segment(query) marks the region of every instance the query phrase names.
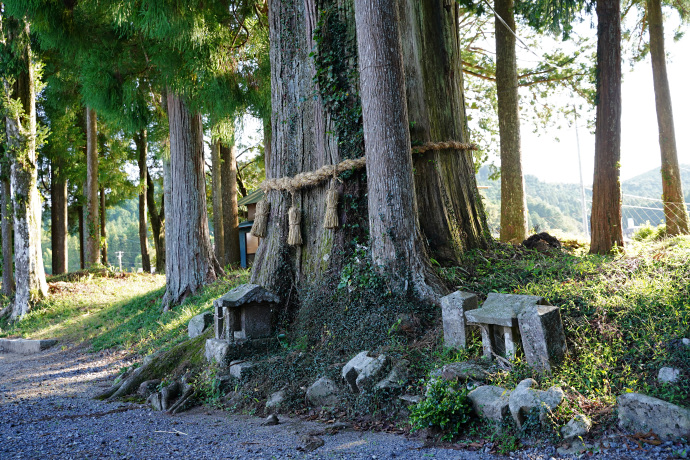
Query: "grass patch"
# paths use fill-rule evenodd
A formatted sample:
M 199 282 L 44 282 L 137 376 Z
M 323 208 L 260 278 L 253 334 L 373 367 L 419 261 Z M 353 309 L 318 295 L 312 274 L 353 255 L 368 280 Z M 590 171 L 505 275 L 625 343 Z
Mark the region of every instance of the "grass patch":
M 16 322 L 10 322 L 6 319 L 0 322 L 0 337 L 57 338 L 64 343 L 79 343 L 89 345 L 92 351 L 113 348 L 125 349 L 144 355 L 157 350 L 171 348 L 187 338 L 187 323 L 193 316 L 211 308 L 213 300 L 239 284 L 248 282 L 248 271 L 242 270 L 234 272 L 212 284 L 204 287 L 195 295 L 190 297 L 180 306 L 168 312 L 162 313 L 160 303 L 165 287 L 165 277 L 161 275 L 135 274 L 115 274 L 105 271 L 78 273 L 49 280 L 50 296 L 36 304 L 25 318 Z
M 690 349 L 682 345 L 681 339 L 690 336 L 690 287 L 687 282 L 690 277 L 690 237 L 678 237 L 654 242 L 634 243 L 626 248 L 626 254 L 615 257 L 604 257 L 555 251 L 549 254 L 498 244 L 488 251 L 468 252 L 461 266 L 441 270 L 442 276 L 453 286 L 485 296 L 490 292 L 538 295 L 561 308 L 568 347 L 566 363 L 547 379 L 534 373 L 518 362 L 514 370 L 497 376 L 495 383 L 510 387 L 526 376 L 535 378 L 545 385 L 561 385 L 575 397 L 582 398 L 584 404 L 596 408 L 613 403 L 616 396 L 629 389 L 658 397 L 690 408 L 690 384 L 662 385 L 657 382 L 658 369 L 666 365 L 680 368 L 686 375 L 690 370 Z

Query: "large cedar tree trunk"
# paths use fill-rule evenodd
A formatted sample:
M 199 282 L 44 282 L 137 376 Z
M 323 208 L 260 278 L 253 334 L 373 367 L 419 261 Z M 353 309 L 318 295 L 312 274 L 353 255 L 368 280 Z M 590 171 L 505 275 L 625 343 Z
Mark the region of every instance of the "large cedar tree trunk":
M 364 154 L 362 141 L 357 142 L 354 136 L 338 138 L 335 120 L 342 118 L 338 110 L 325 109 L 322 95 L 332 90 L 314 84 L 315 64 L 309 53 L 315 46 L 313 35 L 319 21 L 315 0 L 269 0 L 269 12 L 271 75 L 271 103 L 272 113 L 269 146 L 266 159 L 266 178 L 279 178 L 317 169 L 324 165 L 337 163 L 347 158 L 357 158 Z M 326 272 L 336 272 L 351 249 L 349 244 L 366 225 L 366 186 L 361 169 L 338 185 L 341 201 L 338 211 L 340 228 L 333 230 L 323 228 L 328 185 L 323 185 L 299 190 L 295 195 L 295 205 L 300 209 L 303 244 L 299 246 L 288 246 L 288 211 L 292 201 L 287 191 L 270 191 L 267 196 L 270 206 L 267 236 L 261 241 L 252 269 L 252 282 L 264 286 L 280 295 L 285 300 L 297 298 L 295 290 L 298 286 L 319 282 Z M 319 3 L 319 8 L 330 9 L 330 19 L 347 28 L 349 37 L 354 37 L 354 13 L 350 1 L 329 1 Z M 336 52 L 341 58 L 348 59 L 349 68 L 356 66 L 356 52 L 353 41 L 345 41 L 346 37 L 337 37 L 335 46 L 347 43 L 353 44 L 353 53 Z M 350 85 L 347 90 L 340 88 L 343 96 L 347 94 L 348 99 L 342 101 L 341 109 L 359 104 L 356 98 L 357 88 Z M 329 40 L 325 40 L 319 46 L 328 46 Z M 360 126 L 353 126 L 355 132 L 360 130 Z
M 452 140 L 469 143 L 464 102 L 462 65 L 458 32 L 458 5 L 454 3 L 446 7 L 438 0 L 400 0 L 399 5 L 401 28 L 406 37 L 402 42 L 410 133 L 413 143 L 440 142 Z M 477 189 L 471 151 L 445 150 L 413 155 L 415 187 L 421 228 L 431 254 L 437 261 L 455 263 L 463 250 L 485 246 L 487 241 L 486 223 Z
M 238 215 L 236 147 L 235 145 L 227 146 L 221 143 L 220 147 L 221 161 L 222 191 L 222 197 L 224 248 L 224 265 L 238 265 L 240 261 L 239 230 L 239 220 Z
M 2 294 L 6 296 L 11 296 L 15 288 L 13 268 L 13 213 L 11 197 L 10 174 L 9 159 L 5 150 L 0 150 L 1 155 L 0 160 L 0 176 L 2 197 L 0 203 L 1 208 L 0 212 L 2 239 Z M 5 118 L 1 118 L 3 123 L 1 129 L 5 132 L 6 122 Z M 3 149 L 3 143 L 0 143 L 0 149 Z
M 212 198 L 214 237 L 214 248 L 216 259 L 224 266 L 226 265 L 224 243 L 223 211 L 222 192 L 221 159 L 220 149 L 221 142 L 218 140 L 213 143 L 211 152 Z
M 68 227 L 68 200 L 67 181 L 62 177 L 61 160 L 53 160 L 51 163 L 51 235 L 52 257 L 52 274 L 55 275 L 67 273 L 68 269 L 68 247 L 67 243 Z
M 500 240 L 506 242 L 510 241 L 521 242 L 527 237 L 527 210 L 524 180 L 522 170 L 518 88 L 516 54 L 516 38 L 497 17 L 495 23 L 496 55 L 496 73 L 501 165 L 501 199 Z M 515 31 L 514 8 L 514 0 L 494 0 L 495 11 L 513 31 Z
M 386 0 L 355 0 L 356 23 L 362 107 L 366 157 L 371 255 L 374 263 L 389 280 L 388 288 L 402 295 L 413 288 L 420 297 L 434 299 L 437 295 L 427 284 L 426 276 L 428 261 L 419 228 L 410 147 L 410 139 L 398 14 L 396 5 Z
M 33 296 L 47 296 L 47 288 L 41 250 L 41 206 L 37 188 L 37 158 L 35 137 L 36 132 L 35 84 L 30 45 L 28 41 L 29 27 L 25 22 L 23 31 L 25 43 L 19 59 L 22 69 L 16 79 L 16 94 L 21 102 L 23 114 L 13 114 L 7 118 L 7 136 L 12 156 L 11 173 L 11 185 L 14 196 L 14 252 L 16 284 L 15 297 L 11 315 L 13 319 L 22 317 L 28 313 Z
M 213 253 L 210 240 L 206 207 L 206 196 L 203 147 L 203 131 L 201 115 L 191 113 L 183 98 L 169 92 L 167 96 L 170 142 L 169 181 L 166 181 L 166 193 L 169 197 L 166 221 L 166 290 L 163 300 L 163 305 L 166 310 L 180 303 L 189 295 L 193 294 L 202 286 L 217 279 L 222 270 Z
M 590 253 L 609 254 L 615 246 L 623 247 L 622 228 L 620 173 L 621 113 L 621 52 L 620 48 L 621 32 L 620 0 L 599 0 L 596 7 L 598 20 L 597 72 L 598 74 L 595 143 L 595 156 L 591 226 L 592 228 Z
M 328 0 L 316 2 L 312 0 L 270 0 L 269 5 L 270 48 L 272 80 L 272 114 L 269 145 L 266 150 L 266 174 L 269 179 L 289 176 L 364 155 L 360 110 L 353 2 L 349 0 Z M 334 230 L 324 229 L 325 202 L 328 183 L 296 192 L 295 202 L 301 213 L 303 245 L 295 247 L 287 245 L 288 215 L 291 199 L 289 192 L 270 191 L 267 198 L 271 205 L 267 237 L 262 241 L 253 266 L 252 281 L 273 290 L 285 298 L 295 298 L 293 288 L 319 281 L 327 273 L 339 274 L 343 261 L 354 251 L 353 241 L 366 244 L 368 222 L 366 174 L 361 170 L 343 176 L 343 182 L 336 183 L 340 196 L 338 211 L 340 227 Z M 481 224 L 466 221 L 454 215 L 463 227 L 462 237 L 475 233 L 471 225 L 481 228 Z M 467 187 L 474 188 L 473 173 L 463 178 L 466 170 L 461 167 L 453 173 L 461 176 L 458 180 L 467 182 Z M 484 215 L 478 206 L 470 214 Z M 423 21 L 424 27 L 434 26 L 432 21 Z M 313 38 L 316 31 L 319 36 L 318 47 Z M 310 50 L 316 50 L 314 59 L 309 57 Z M 420 68 L 433 72 L 424 63 Z M 435 132 L 428 137 L 447 135 Z M 446 211 L 445 216 L 452 216 L 454 212 Z M 321 72 L 316 76 L 316 66 Z
M 95 110 L 88 108 L 86 110 L 87 153 L 86 202 L 86 212 L 84 228 L 85 234 L 85 268 L 90 268 L 92 265 L 100 263 L 99 205 L 98 168 L 97 133 L 97 116 Z
M 139 220 L 139 234 L 140 250 L 142 258 L 142 268 L 145 273 L 151 273 L 151 266 L 148 248 L 147 233 L 147 188 L 148 184 L 147 179 L 147 162 L 148 144 L 147 131 L 143 128 L 134 138 L 138 154 L 139 184 L 138 208 Z
M 661 158 L 661 171 L 666 228 L 668 235 L 688 234 L 689 228 L 688 214 L 685 204 L 678 160 L 670 89 L 667 73 L 661 0 L 647 0 L 647 13 L 649 28 L 652 66 Z

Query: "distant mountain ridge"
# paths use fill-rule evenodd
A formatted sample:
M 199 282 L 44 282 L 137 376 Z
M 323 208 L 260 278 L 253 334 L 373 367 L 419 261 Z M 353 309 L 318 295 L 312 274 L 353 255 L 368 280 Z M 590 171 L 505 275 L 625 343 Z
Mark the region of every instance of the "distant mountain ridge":
M 579 184 L 548 183 L 540 180 L 536 176 L 526 175 L 525 180 L 530 230 L 545 231 L 557 229 L 567 233 L 583 233 L 581 188 Z M 622 182 L 621 186 L 623 194 L 623 223 L 626 227 L 630 218 L 635 226 L 648 222 L 654 226 L 664 222 L 663 212 L 654 210 L 661 208 L 662 189 L 660 167 L 649 171 Z M 489 180 L 489 167 L 482 167 L 477 175 L 478 185 L 490 187 L 482 190 L 488 220 L 491 231 L 497 233 L 500 219 L 500 179 L 495 181 Z M 685 201 L 690 203 L 690 165 L 681 165 L 681 178 L 684 188 Z M 591 207 L 592 191 L 585 186 L 585 200 L 589 211 Z

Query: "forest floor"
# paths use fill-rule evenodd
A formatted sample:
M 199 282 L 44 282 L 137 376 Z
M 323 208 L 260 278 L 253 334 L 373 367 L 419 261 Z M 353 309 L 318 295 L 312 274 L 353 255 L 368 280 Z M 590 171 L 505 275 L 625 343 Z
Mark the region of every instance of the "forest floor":
M 470 335 L 468 350 L 455 351 L 444 349 L 438 309 L 380 296 L 376 277 L 357 253 L 334 284 L 302 297 L 300 310 L 292 317 L 280 318 L 278 334 L 281 346 L 266 356 L 258 356 L 255 376 L 237 383 L 233 391 L 244 403 L 229 405 L 218 390 L 218 369 L 197 370 L 201 407 L 175 416 L 154 411 L 142 401 L 109 403 L 92 400 L 92 396 L 108 387 L 117 376 L 138 365 L 142 357 L 171 348 L 187 339 L 187 324 L 193 316 L 210 309 L 213 300 L 248 279 L 248 271 L 233 271 L 168 313 L 159 309 L 165 278 L 155 275 L 120 274 L 108 271 L 84 272 L 49 279 L 50 295 L 19 323 L 0 322 L 0 337 L 58 338 L 57 346 L 34 356 L 0 355 L 0 459 L 9 458 L 421 458 L 490 458 L 494 454 L 508 454 L 515 458 L 543 459 L 560 458 L 556 447 L 566 447 L 557 429 L 576 413 L 584 413 L 594 420 L 594 430 L 584 438 L 589 446 L 584 454 L 598 458 L 665 458 L 690 452 L 685 444 L 646 445 L 616 428 L 615 399 L 625 391 L 641 392 L 690 408 L 690 349 L 681 343 L 690 333 L 690 238 L 659 239 L 653 236 L 612 257 L 589 256 L 582 245 L 569 241 L 563 250 L 543 253 L 503 244 L 468 253 L 459 266 L 438 268 L 438 274 L 451 288 L 474 292 L 483 300 L 489 292 L 540 295 L 561 309 L 568 345 L 568 360 L 550 376 L 536 375 L 520 359 L 491 375 L 487 383 L 512 388 L 523 378 L 535 377 L 543 389 L 556 384 L 564 389 L 567 398 L 555 414 L 554 425 L 530 434 L 512 425 L 490 426 L 472 418 L 454 438 L 453 443 L 444 443 L 425 430 L 410 434 L 410 412 L 394 397 L 345 394 L 343 406 L 333 416 L 315 413 L 305 405 L 303 389 L 322 374 L 338 380 L 342 363 L 363 349 L 379 351 L 412 362 L 406 393 L 423 394 L 426 380 L 432 371 L 450 362 L 478 359 L 482 354 L 478 334 Z M 288 407 L 280 425 L 263 427 L 264 404 L 272 392 L 288 387 Z M 685 377 L 677 385 L 660 384 L 656 375 L 662 366 L 678 367 Z M 326 445 L 310 453 L 298 451 L 301 436 L 316 432 Z M 331 435 L 325 433 L 334 420 L 352 427 Z M 413 329 L 401 328 L 401 319 Z M 303 320 L 318 316 L 318 322 Z
M 353 429 L 347 426 L 340 430 L 330 430 L 331 425 L 296 417 L 281 416 L 277 426 L 262 426 L 262 418 L 205 407 L 199 407 L 175 416 L 153 410 L 147 405 L 124 402 L 103 402 L 94 400 L 93 396 L 110 385 L 119 368 L 133 364 L 131 357 L 126 351 L 87 352 L 82 345 L 62 345 L 35 355 L 0 354 L 0 459 L 152 459 L 175 458 L 206 459 L 290 459 L 294 458 L 329 459 L 483 459 L 506 458 L 462 445 L 429 443 L 424 435 L 406 436 L 388 433 Z M 671 454 L 664 448 L 641 448 L 623 434 L 609 434 L 606 439 L 615 446 L 598 454 L 595 458 L 616 459 L 668 458 Z M 511 458 L 536 460 L 559 459 L 555 446 L 541 445 L 511 453 Z M 320 438 L 324 444 L 312 452 L 305 452 L 305 436 Z

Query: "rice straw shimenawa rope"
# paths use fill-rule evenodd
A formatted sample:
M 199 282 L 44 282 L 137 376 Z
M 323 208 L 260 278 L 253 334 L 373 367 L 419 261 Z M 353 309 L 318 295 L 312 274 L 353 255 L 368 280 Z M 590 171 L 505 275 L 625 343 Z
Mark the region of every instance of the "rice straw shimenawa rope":
M 300 221 L 299 209 L 295 205 L 294 195 L 298 189 L 319 185 L 333 178 L 331 186 L 327 194 L 327 204 L 324 228 L 338 228 L 337 208 L 338 194 L 335 185 L 337 175 L 348 170 L 360 169 L 366 165 L 366 157 L 356 159 L 347 159 L 335 165 L 325 165 L 314 171 L 303 172 L 291 177 L 287 176 L 282 178 L 266 179 L 260 186 L 266 195 L 272 190 L 289 191 L 293 196 L 292 205 L 289 211 L 289 230 L 288 244 L 295 245 L 303 244 L 299 231 Z M 429 151 L 452 150 L 472 151 L 477 149 L 477 145 L 452 141 L 447 142 L 427 143 L 420 146 L 416 146 L 411 149 L 413 154 L 423 153 Z M 257 203 L 255 219 L 251 231 L 252 235 L 262 238 L 266 236 L 268 217 L 270 210 L 270 204 L 265 198 Z

